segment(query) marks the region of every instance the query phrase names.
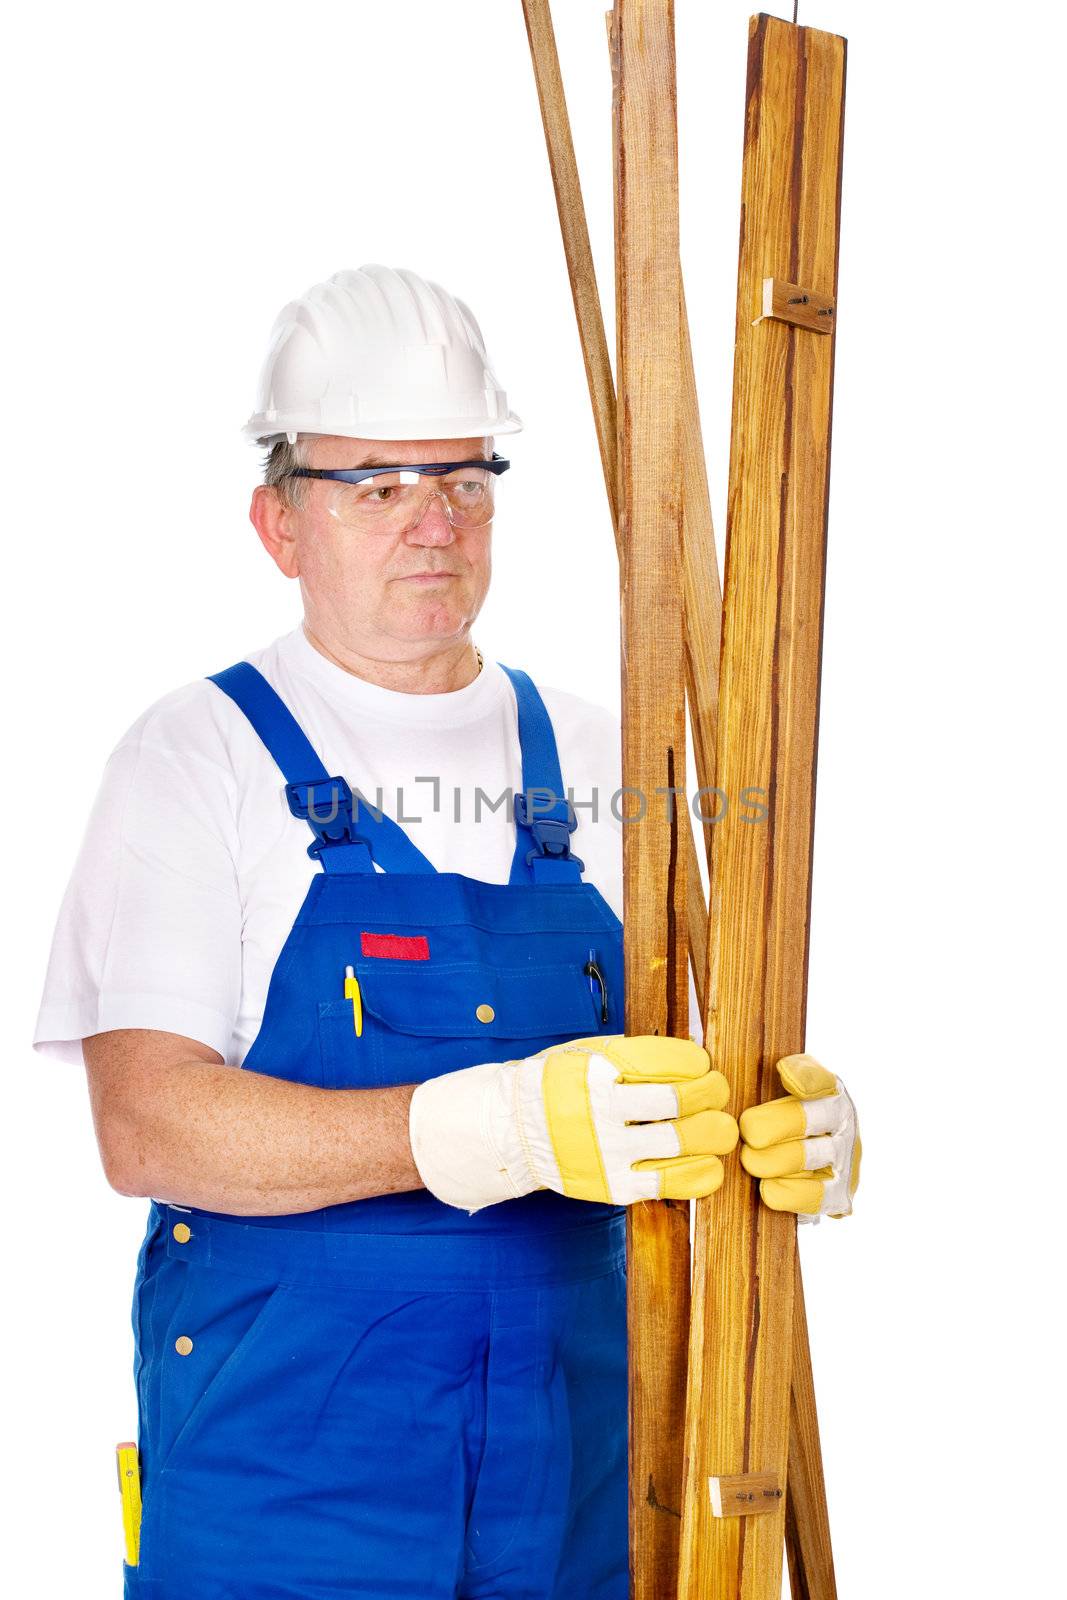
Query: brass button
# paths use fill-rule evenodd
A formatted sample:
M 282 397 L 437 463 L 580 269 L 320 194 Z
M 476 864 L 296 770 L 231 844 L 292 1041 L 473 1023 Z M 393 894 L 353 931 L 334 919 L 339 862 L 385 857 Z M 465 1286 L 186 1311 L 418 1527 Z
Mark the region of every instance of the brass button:
M 486 1024 L 492 1022 L 495 1017 L 495 1012 L 492 1006 L 484 1003 L 476 1008 L 476 1016 L 479 1021 Z
M 177 1223 L 172 1230 L 173 1236 L 176 1241 L 183 1244 L 189 1241 L 191 1237 L 191 1229 L 186 1223 Z
M 183 1335 L 177 1338 L 175 1342 L 175 1349 L 179 1355 L 185 1356 L 191 1353 L 193 1349 L 193 1342 L 191 1338 Z

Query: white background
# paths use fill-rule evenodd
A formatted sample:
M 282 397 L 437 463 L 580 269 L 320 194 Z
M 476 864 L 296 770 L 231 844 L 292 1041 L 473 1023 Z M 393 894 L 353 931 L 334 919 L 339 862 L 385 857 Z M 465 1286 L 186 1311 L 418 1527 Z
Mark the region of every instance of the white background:
M 374 261 L 414 267 L 469 300 L 525 432 L 509 442 L 493 593 L 475 633 L 484 651 L 608 704 L 619 695 L 615 563 L 519 0 L 140 5 L 22 7 L 8 25 L 3 114 L 7 166 L 3 382 L 6 710 L 4 1351 L 9 1594 L 117 1595 L 121 1529 L 111 1446 L 135 1431 L 128 1298 L 145 1205 L 110 1192 L 99 1169 L 81 1073 L 36 1059 L 28 1046 L 54 916 L 105 756 L 127 725 L 160 693 L 226 664 L 295 623 L 297 596 L 264 557 L 245 518 L 257 458 L 239 439 L 271 321 L 282 302 L 339 268 Z M 1060 742 L 1062 268 L 1056 148 L 1063 39 L 1052 4 L 993 14 L 967 4 L 811 2 L 799 19 L 849 36 L 842 250 L 808 1044 L 846 1078 L 859 1103 L 868 1155 L 856 1216 L 806 1231 L 802 1242 L 841 1595 L 848 1597 L 1044 1594 L 1061 1578 L 1053 1402 L 1063 1238 L 1053 1203 L 1063 1049 L 1056 859 L 1061 831 Z M 720 549 L 724 518 L 747 6 L 677 0 L 684 263 Z M 602 0 L 558 0 L 554 12 L 609 328 L 613 327 L 609 91 Z

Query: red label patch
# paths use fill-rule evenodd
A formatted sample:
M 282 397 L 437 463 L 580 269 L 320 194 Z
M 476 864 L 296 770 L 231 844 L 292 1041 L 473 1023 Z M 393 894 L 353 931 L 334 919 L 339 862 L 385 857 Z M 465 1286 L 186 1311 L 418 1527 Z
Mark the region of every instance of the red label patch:
M 429 959 L 428 939 L 424 936 L 404 936 L 393 934 L 381 934 L 362 931 L 361 936 L 361 952 L 364 957 L 417 961 Z

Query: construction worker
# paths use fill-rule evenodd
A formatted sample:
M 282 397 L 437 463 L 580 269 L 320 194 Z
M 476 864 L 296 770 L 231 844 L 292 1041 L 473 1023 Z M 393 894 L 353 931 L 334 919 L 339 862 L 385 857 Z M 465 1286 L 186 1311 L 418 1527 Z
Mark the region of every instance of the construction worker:
M 232 667 L 163 698 L 139 719 L 113 753 L 60 917 L 36 1037 L 41 1049 L 85 1060 L 104 1171 L 120 1193 L 152 1198 L 133 1299 L 142 1509 L 138 1561 L 125 1564 L 125 1595 L 146 1600 L 307 1600 L 312 1596 L 622 1600 L 628 1591 L 623 1209 L 634 1200 L 712 1194 L 738 1137 L 723 1078 L 694 1040 L 623 1037 L 618 723 L 603 710 L 482 657 L 470 637 L 489 584 L 491 523 L 506 462 L 493 445 L 521 427 L 490 367 L 478 325 L 465 304 L 413 272 L 369 265 L 316 286 L 279 315 L 247 434 L 269 451 L 250 517 L 277 567 L 301 586 L 303 626 Z M 831 1074 L 802 1057 L 783 1067 L 788 1095 L 751 1113 L 745 1156 L 769 1203 L 811 1213 L 848 1211 L 859 1159 L 851 1101 Z

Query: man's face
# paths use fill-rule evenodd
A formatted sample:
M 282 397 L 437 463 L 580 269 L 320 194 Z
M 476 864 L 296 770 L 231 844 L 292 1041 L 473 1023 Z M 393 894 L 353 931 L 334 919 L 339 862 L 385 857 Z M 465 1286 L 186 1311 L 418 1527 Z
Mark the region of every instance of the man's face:
M 475 528 L 453 528 L 441 497 L 431 494 L 415 527 L 393 532 L 353 528 L 338 520 L 330 511 L 337 485 L 329 480 L 303 479 L 303 507 L 285 509 L 277 518 L 279 538 L 267 538 L 253 498 L 253 520 L 279 568 L 300 580 L 308 624 L 314 632 L 366 657 L 384 660 L 416 660 L 464 637 L 482 607 L 491 576 L 491 523 Z M 492 452 L 492 438 L 383 441 L 320 436 L 309 442 L 308 465 L 326 469 L 352 469 L 366 466 L 488 459 Z M 434 479 L 419 480 L 428 495 Z M 272 495 L 261 487 L 255 496 Z

